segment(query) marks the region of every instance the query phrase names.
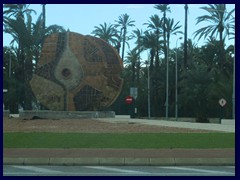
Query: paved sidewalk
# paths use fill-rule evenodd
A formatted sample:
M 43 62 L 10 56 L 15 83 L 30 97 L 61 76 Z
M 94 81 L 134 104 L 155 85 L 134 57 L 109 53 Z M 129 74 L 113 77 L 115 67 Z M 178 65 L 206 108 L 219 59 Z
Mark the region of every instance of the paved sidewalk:
M 186 122 L 170 121 L 164 120 L 154 119 L 136 119 L 120 116 L 116 116 L 116 118 L 99 118 L 99 120 L 107 122 L 116 122 L 114 123 L 121 122 L 136 123 L 149 125 L 164 126 L 171 127 L 186 128 L 193 129 L 210 130 L 226 132 L 235 132 L 235 124 L 233 125 L 214 124 L 212 123 L 204 123 Z

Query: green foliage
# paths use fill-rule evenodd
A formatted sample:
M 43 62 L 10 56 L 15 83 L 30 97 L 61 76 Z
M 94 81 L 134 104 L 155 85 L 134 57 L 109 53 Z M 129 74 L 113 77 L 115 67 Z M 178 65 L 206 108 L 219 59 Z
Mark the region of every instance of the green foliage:
M 115 28 L 114 25 L 110 24 L 107 25 L 107 24 L 105 21 L 104 24 L 100 24 L 98 28 L 98 26 L 93 27 L 96 29 L 91 33 L 98 37 L 115 46 L 117 46 L 119 38 L 118 32 Z
M 235 39 L 235 20 L 232 15 L 236 9 L 227 12 L 224 4 L 211 4 L 202 8 L 207 14 L 197 18 L 196 23 L 201 23 L 209 20 L 210 25 L 196 31 L 195 36 L 208 38 L 206 44 L 201 47 L 197 47 L 190 38 L 187 41 L 187 66 L 184 67 L 184 50 L 183 43 L 178 50 L 178 63 L 179 77 L 178 81 L 179 103 L 179 116 L 184 117 L 196 117 L 199 122 L 208 122 L 209 117 L 220 117 L 218 100 L 224 97 L 227 101 L 225 108 L 225 118 L 232 118 L 233 64 L 235 53 L 233 44 L 225 48 L 224 39 L 226 38 Z M 115 26 L 105 23 L 95 26 L 94 34 L 99 37 L 115 45 L 118 51 L 122 42 L 122 57 L 124 60 L 124 52 L 125 45 L 129 39 L 134 38 L 136 46 L 129 51 L 122 75 L 124 82 L 123 89 L 119 97 L 109 109 L 114 111 L 118 114 L 129 114 L 129 107 L 125 103 L 125 97 L 129 95 L 130 87 L 136 86 L 138 89 L 138 96 L 136 103 L 138 110 L 138 117 L 146 117 L 148 112 L 148 90 L 147 86 L 148 72 L 147 68 L 144 63 L 147 59 L 141 59 L 141 53 L 144 51 L 149 51 L 149 56 L 148 61 L 150 76 L 151 116 L 158 117 L 165 117 L 166 87 L 166 71 L 167 45 L 172 44 L 170 36 L 181 32 L 179 22 L 174 24 L 174 20 L 167 18 L 167 13 L 171 13 L 169 4 L 158 4 L 153 7 L 159 10 L 159 14 L 150 16 L 150 20 L 144 24 L 148 26 L 148 30 L 144 32 L 138 29 L 134 30 L 131 36 L 128 36 L 128 27 L 133 27 L 135 22 L 128 14 L 123 14 L 119 16 Z M 35 23 L 32 21 L 31 14 L 35 12 L 25 4 L 4 4 L 3 21 L 4 32 L 8 33 L 13 37 L 12 46 L 4 49 L 3 65 L 5 66 L 3 84 L 5 88 L 9 89 L 8 93 L 4 95 L 4 103 L 13 113 L 19 103 L 26 109 L 25 102 L 29 101 L 28 106 L 35 100 L 28 97 L 29 92 L 28 81 L 30 79 L 41 52 L 42 43 L 46 35 L 57 32 L 61 32 L 65 31 L 63 27 L 56 25 L 49 26 L 43 29 L 43 17 L 41 14 Z M 169 116 L 173 118 L 175 110 L 175 57 L 176 49 L 169 49 L 168 53 L 169 61 Z M 9 64 L 10 54 L 12 59 L 12 71 L 11 78 L 9 78 Z M 213 37 L 219 34 L 219 40 Z M 117 32 L 116 27 L 121 29 Z
M 151 148 L 204 148 L 235 148 L 235 133 L 137 133 L 117 134 L 79 133 L 4 133 L 4 148 L 136 148 L 140 149 Z
M 8 71 L 10 65 L 11 73 L 11 76 L 4 75 L 4 83 L 9 90 L 4 99 L 5 104 L 8 109 L 10 109 L 10 113 L 18 113 L 18 105 L 20 105 L 26 110 L 32 110 L 32 103 L 36 101 L 33 97 L 29 84 L 29 80 L 31 79 L 36 63 L 37 63 L 41 53 L 42 44 L 44 40 L 45 36 L 49 35 L 52 33 L 61 32 L 65 31 L 63 27 L 56 25 L 52 25 L 44 29 L 43 26 L 44 21 L 42 15 L 39 16 L 36 22 L 33 22 L 32 19 L 31 12 L 36 14 L 35 10 L 29 9 L 29 4 L 4 4 L 4 16 L 3 31 L 11 35 L 13 39 L 10 44 L 10 47 L 4 48 L 4 63 Z M 9 57 L 10 57 L 11 55 L 11 61 Z

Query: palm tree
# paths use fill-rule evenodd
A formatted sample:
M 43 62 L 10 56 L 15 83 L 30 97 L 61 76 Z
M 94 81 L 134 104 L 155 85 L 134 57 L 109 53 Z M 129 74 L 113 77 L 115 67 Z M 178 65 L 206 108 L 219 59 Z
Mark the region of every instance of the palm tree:
M 121 29 L 120 37 L 122 40 L 122 60 L 124 60 L 125 42 L 126 44 L 127 38 L 127 27 L 131 27 L 136 25 L 132 24 L 136 21 L 132 20 L 131 20 L 128 14 L 121 14 L 123 15 L 119 16 L 117 21 L 115 21 L 115 22 L 119 23 L 114 26 L 116 27 L 120 27 Z
M 143 32 L 141 28 L 141 30 L 137 28 L 138 29 L 134 30 L 133 29 L 132 38 L 136 38 L 135 45 L 136 43 L 138 51 L 141 51 L 142 45 L 143 36 Z
M 143 46 L 145 49 L 149 49 L 150 51 L 150 67 L 149 65 L 150 74 L 152 73 L 153 69 L 154 60 L 156 52 L 157 47 L 159 42 L 157 38 L 156 37 L 155 33 L 147 31 L 145 31 L 144 34 L 143 39 L 143 43 L 142 41 Z
M 172 19 L 168 18 L 167 20 L 166 18 L 166 25 L 165 23 L 166 27 L 165 25 L 167 38 L 167 43 L 168 47 L 167 47 L 169 50 L 170 39 L 170 35 L 184 34 L 183 33 L 183 32 L 179 30 L 182 26 L 178 24 L 181 22 L 179 20 L 175 25 L 174 23 L 174 19 Z
M 42 24 L 41 22 L 42 28 L 42 32 L 45 33 L 46 23 L 46 4 L 42 4 Z M 41 44 L 41 47 L 43 47 L 44 39 L 43 37 Z M 45 35 L 46 34 L 42 35 L 45 36 Z
M 155 58 L 156 67 L 159 67 L 159 59 L 160 43 L 160 39 L 159 41 L 162 31 L 161 32 L 162 28 L 161 30 L 162 26 L 162 23 L 158 15 L 155 14 L 150 17 L 150 21 L 147 22 L 149 23 L 144 23 L 144 25 L 148 25 L 147 27 L 151 30 L 153 30 L 155 34 L 155 37 L 157 41 L 156 48 L 156 60 Z
M 135 87 L 135 82 L 136 76 L 135 77 L 136 72 L 135 74 L 136 67 L 135 69 L 136 65 L 136 64 L 139 58 L 139 53 L 138 53 L 136 48 L 132 50 L 127 53 L 127 58 L 126 56 L 127 60 L 127 63 L 128 61 L 131 65 L 132 73 L 132 86 Z
M 205 10 L 210 15 L 205 15 L 197 17 L 197 21 L 196 25 L 202 22 L 207 22 L 205 21 L 211 22 L 211 24 L 200 29 L 194 32 L 195 35 L 194 38 L 198 36 L 199 36 L 198 40 L 202 38 L 203 37 L 205 38 L 209 36 L 212 37 L 219 34 L 220 48 L 221 56 L 221 60 L 220 65 L 221 67 L 225 60 L 224 49 L 224 42 L 225 38 L 229 35 L 231 27 L 231 19 L 232 13 L 236 10 L 234 9 L 229 12 L 226 11 L 226 5 L 224 4 L 208 4 L 208 7 L 201 7 L 201 9 Z
M 4 31 L 4 32 L 8 33 L 12 35 L 13 39 L 11 43 L 12 45 L 15 41 L 17 44 L 17 54 L 16 52 L 18 62 L 19 64 L 19 70 L 16 72 L 18 76 L 19 80 L 22 84 L 26 85 L 26 87 L 23 87 L 19 90 L 20 94 L 18 95 L 19 99 L 19 102 L 24 101 L 24 104 L 22 104 L 25 109 L 31 109 L 29 105 L 29 100 L 28 102 L 29 96 L 27 99 L 27 94 L 26 94 L 28 90 L 27 81 L 30 77 L 28 72 L 32 71 L 32 67 L 31 50 L 30 51 L 32 41 L 31 34 L 31 27 L 30 27 L 32 20 L 31 22 L 31 17 L 29 14 L 27 17 L 27 21 L 26 24 L 22 18 L 23 17 L 18 17 L 15 19 L 8 18 L 5 24 Z M 23 96 L 23 98 L 20 97 Z
M 229 32 L 231 25 L 229 22 L 231 20 L 231 16 L 235 9 L 232 10 L 228 13 L 226 10 L 226 5 L 224 4 L 209 4 L 209 7 L 202 7 L 201 9 L 205 10 L 210 14 L 208 15 L 202 15 L 204 16 L 197 17 L 197 23 L 195 24 L 198 24 L 202 22 L 206 22 L 207 21 L 212 23 L 212 24 L 205 27 L 201 28 L 195 32 L 195 37 L 199 35 L 199 39 L 198 40 L 202 38 L 204 36 L 205 39 L 210 33 L 211 38 L 214 34 L 218 35 L 219 33 L 219 39 L 222 45 L 224 45 L 224 41 L 227 35 L 229 35 Z
M 136 63 L 137 77 L 137 83 L 139 86 L 140 78 L 140 66 L 141 68 L 140 63 L 141 65 L 140 58 L 140 54 L 143 50 L 144 46 L 143 48 L 143 34 L 142 30 L 139 30 L 138 28 L 135 30 L 133 30 L 132 37 L 135 38 L 136 38 L 135 44 L 138 46 L 136 48 L 139 54 L 139 57 Z
M 184 66 L 186 70 L 187 66 L 187 55 L 188 57 L 187 52 L 187 38 L 188 40 L 187 35 L 187 26 L 188 22 L 187 19 L 188 15 L 187 17 L 188 13 L 188 4 L 185 4 L 184 8 L 185 10 L 185 20 L 184 35 Z
M 104 40 L 110 44 L 113 45 L 117 46 L 118 42 L 118 32 L 114 27 L 114 25 L 110 24 L 107 25 L 107 24 L 105 21 L 104 24 L 100 24 L 98 28 L 98 26 L 93 27 L 96 29 L 94 30 L 93 30 L 91 34 L 94 34 L 94 36 L 98 37 Z
M 32 101 L 31 92 L 29 84 L 29 80 L 31 79 L 33 71 L 34 66 L 33 64 L 33 60 L 37 61 L 39 57 L 41 49 L 41 43 L 44 36 L 45 32 L 42 28 L 42 16 L 41 14 L 35 24 L 32 22 L 31 11 L 24 8 L 29 6 L 18 5 L 14 6 L 5 6 L 10 9 L 5 11 L 4 15 L 4 32 L 9 33 L 13 38 L 10 44 L 12 45 L 16 42 L 16 55 L 18 64 L 16 70 L 16 76 L 21 85 L 17 86 L 18 98 L 18 102 L 26 109 L 31 109 Z M 47 28 L 48 34 L 52 28 Z M 23 12 L 26 12 L 26 18 Z M 18 8 L 16 9 L 13 8 Z
M 166 31 L 165 27 L 166 21 L 166 14 L 167 12 L 171 12 L 169 5 L 170 4 L 158 4 L 153 7 L 159 10 L 160 10 L 161 13 L 163 13 L 163 19 L 162 17 L 163 25 L 163 33 L 164 43 L 164 47 L 165 61 L 167 61 L 167 47 L 166 42 L 167 44 L 166 37 Z
M 168 119 L 168 102 L 169 94 L 168 96 L 169 86 L 169 61 L 168 56 L 169 48 L 170 36 L 171 34 L 175 34 L 175 35 L 179 33 L 183 33 L 177 29 L 181 28 L 181 25 L 177 25 L 180 23 L 178 21 L 174 26 L 174 19 L 167 18 L 165 23 L 165 27 L 164 29 L 166 30 L 167 40 L 167 63 L 166 61 L 167 66 L 166 71 L 167 69 L 166 76 L 166 119 Z
M 46 4 L 42 4 L 42 8 L 43 22 L 43 29 L 45 29 L 46 23 Z
M 29 9 L 30 4 L 4 4 L 3 8 L 7 10 L 4 10 L 3 15 L 6 17 L 11 18 L 11 16 L 14 16 L 15 18 L 19 17 L 23 19 L 24 19 L 25 15 L 28 15 L 32 13 L 36 14 L 36 11 L 32 9 Z

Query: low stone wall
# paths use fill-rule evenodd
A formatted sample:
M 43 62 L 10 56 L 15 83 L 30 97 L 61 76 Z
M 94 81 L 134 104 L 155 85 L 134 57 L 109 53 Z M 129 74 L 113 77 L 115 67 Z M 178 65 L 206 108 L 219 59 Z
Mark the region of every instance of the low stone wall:
M 221 124 L 226 125 L 235 125 L 235 119 L 222 119 L 221 122 Z
M 188 117 L 179 117 L 177 121 L 180 122 L 196 122 L 196 118 Z M 220 124 L 220 122 L 219 118 L 207 118 L 209 119 L 209 123 L 218 124 Z M 176 118 L 174 117 L 169 117 L 169 119 L 167 120 L 172 121 L 176 121 Z M 163 119 L 165 119 L 165 117 L 160 118 Z
M 115 112 L 113 111 L 50 111 L 46 110 L 38 111 L 31 111 L 26 110 L 19 112 L 19 117 L 25 119 L 43 118 L 44 119 L 71 119 L 92 118 L 114 118 L 115 116 Z
M 4 118 L 8 118 L 9 116 L 9 110 L 3 110 L 3 116 Z

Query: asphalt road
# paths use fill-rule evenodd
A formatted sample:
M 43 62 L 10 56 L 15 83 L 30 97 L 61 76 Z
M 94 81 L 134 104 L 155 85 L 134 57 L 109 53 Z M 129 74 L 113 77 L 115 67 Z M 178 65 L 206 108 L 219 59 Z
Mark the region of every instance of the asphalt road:
M 3 165 L 3 175 L 6 176 L 235 176 L 235 166 L 176 166 L 117 166 L 27 166 L 7 165 Z

